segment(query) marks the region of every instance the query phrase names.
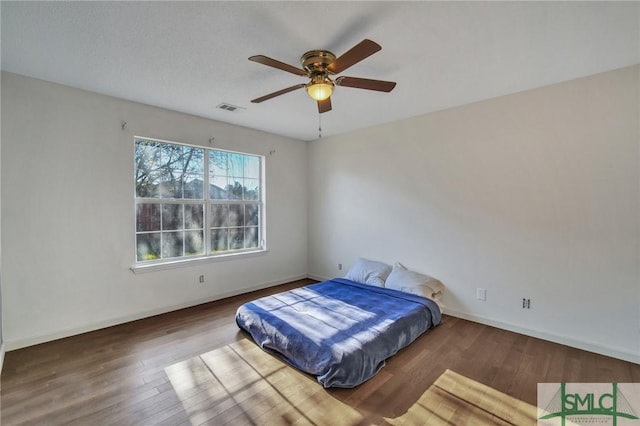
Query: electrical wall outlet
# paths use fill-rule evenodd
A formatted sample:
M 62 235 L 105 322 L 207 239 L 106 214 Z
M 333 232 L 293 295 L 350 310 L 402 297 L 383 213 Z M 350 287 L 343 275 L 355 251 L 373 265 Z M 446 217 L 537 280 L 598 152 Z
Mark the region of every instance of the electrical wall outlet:
M 522 301 L 522 308 L 525 309 L 530 309 L 531 303 L 529 298 L 523 298 Z
M 482 301 L 486 301 L 486 289 L 482 288 L 477 288 L 476 297 L 477 299 Z
M 342 270 L 342 263 L 339 263 L 338 266 L 338 270 Z
M 199 283 L 204 283 L 205 281 L 204 275 L 200 275 L 199 278 Z

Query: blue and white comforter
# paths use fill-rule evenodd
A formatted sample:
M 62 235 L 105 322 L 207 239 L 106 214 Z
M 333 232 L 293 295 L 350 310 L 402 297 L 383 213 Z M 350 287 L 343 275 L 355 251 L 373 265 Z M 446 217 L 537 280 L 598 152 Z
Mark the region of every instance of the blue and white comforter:
M 316 376 L 319 382 L 325 387 L 354 387 L 371 378 L 385 365 L 385 360 L 412 342 L 425 331 L 441 322 L 440 308 L 433 300 L 395 290 L 361 284 L 341 278 L 331 280 L 261 298 L 240 306 L 236 315 L 237 324 L 249 333 L 264 350 L 275 354 L 296 368 Z

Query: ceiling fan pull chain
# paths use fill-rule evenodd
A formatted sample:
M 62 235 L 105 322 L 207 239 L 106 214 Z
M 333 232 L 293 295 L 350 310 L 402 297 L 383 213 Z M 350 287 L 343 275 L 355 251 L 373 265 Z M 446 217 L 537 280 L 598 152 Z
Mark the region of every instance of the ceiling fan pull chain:
M 319 131 L 318 136 L 319 139 L 323 138 L 322 137 L 322 133 L 321 135 L 322 130 L 321 125 L 321 114 L 318 114 L 319 122 L 318 133 Z

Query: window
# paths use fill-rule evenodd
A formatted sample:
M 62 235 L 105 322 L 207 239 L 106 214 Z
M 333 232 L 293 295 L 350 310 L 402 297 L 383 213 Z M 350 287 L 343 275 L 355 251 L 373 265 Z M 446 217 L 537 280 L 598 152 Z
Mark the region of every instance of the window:
M 161 263 L 189 258 L 210 257 L 225 254 L 262 250 L 264 245 L 262 219 L 264 210 L 262 177 L 263 157 L 140 138 L 135 138 L 135 203 L 136 225 L 136 263 Z

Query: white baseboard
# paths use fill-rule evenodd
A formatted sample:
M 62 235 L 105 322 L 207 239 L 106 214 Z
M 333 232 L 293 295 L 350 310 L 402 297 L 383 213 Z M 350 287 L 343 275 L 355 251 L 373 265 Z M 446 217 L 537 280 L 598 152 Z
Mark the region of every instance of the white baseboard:
M 634 363 L 640 364 L 640 355 L 632 353 L 620 348 L 606 347 L 594 342 L 585 341 L 566 336 L 550 333 L 546 331 L 533 329 L 510 323 L 485 317 L 452 310 L 444 307 L 443 312 L 448 315 L 483 324 L 537 338 L 588 351 Z
M 322 276 L 313 274 L 308 274 L 307 277 L 318 281 L 327 281 L 333 279 L 331 278 Z
M 234 296 L 283 284 L 302 279 L 307 278 L 306 274 L 284 278 L 279 280 L 262 283 L 246 288 L 224 292 L 208 298 L 187 302 L 130 315 L 106 320 L 75 328 L 63 330 L 55 333 L 16 340 L 6 340 L 3 344 L 3 348 L 9 351 L 76 335 L 101 329 L 162 314 Z

